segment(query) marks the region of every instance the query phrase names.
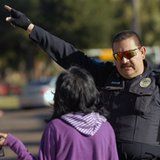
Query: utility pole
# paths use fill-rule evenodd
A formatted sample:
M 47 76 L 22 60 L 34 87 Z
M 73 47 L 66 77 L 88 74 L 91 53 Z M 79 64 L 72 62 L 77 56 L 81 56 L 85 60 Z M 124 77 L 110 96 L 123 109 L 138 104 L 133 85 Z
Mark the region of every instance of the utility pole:
M 140 1 L 138 0 L 131 0 L 133 12 L 132 20 L 131 29 L 140 35 L 141 35 L 140 19 L 139 13 L 140 9 Z

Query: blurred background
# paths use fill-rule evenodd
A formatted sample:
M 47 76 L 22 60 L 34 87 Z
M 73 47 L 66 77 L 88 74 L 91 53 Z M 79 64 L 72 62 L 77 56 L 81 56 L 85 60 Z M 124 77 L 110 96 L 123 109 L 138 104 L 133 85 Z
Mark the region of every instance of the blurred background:
M 147 57 L 155 69 L 160 67 L 160 0 L 90 0 L 0 0 L 0 32 L 1 36 L 0 41 L 0 111 L 0 126 L 5 130 L 2 126 L 3 122 L 3 116 L 6 122 L 4 113 L 11 115 L 13 110 L 19 113 L 24 114 L 18 109 L 30 107 L 31 108 L 43 106 L 49 106 L 50 103 L 54 94 L 54 83 L 57 75 L 63 69 L 54 62 L 37 46 L 28 38 L 28 34 L 21 29 L 12 27 L 7 23 L 5 21 L 5 17 L 9 15 L 2 7 L 6 4 L 25 13 L 33 23 L 40 26 L 59 37 L 71 43 L 77 47 L 85 51 L 85 53 L 92 57 L 106 61 L 113 61 L 111 46 L 112 37 L 119 31 L 127 29 L 131 29 L 137 32 L 140 36 L 145 47 L 147 47 Z M 14 111 L 13 117 L 17 117 L 16 113 Z
M 140 35 L 144 44 L 147 48 L 147 56 L 156 69 L 160 63 L 159 49 L 160 39 L 159 37 L 160 33 L 160 0 L 99 0 L 33 0 L 0 0 L 0 20 L 0 31 L 1 35 L 0 42 L 0 95 L 2 96 L 7 95 L 20 94 L 22 87 L 30 81 L 38 79 L 42 77 L 50 77 L 55 75 L 61 71 L 61 68 L 56 64 L 38 47 L 28 38 L 28 34 L 21 29 L 11 27 L 8 23 L 5 22 L 5 18 L 8 14 L 3 7 L 5 3 L 25 13 L 30 18 L 33 23 L 42 27 L 52 33 L 75 45 L 77 47 L 83 50 L 90 56 L 107 61 L 107 60 L 112 61 L 113 60 L 111 47 L 111 43 L 113 35 L 118 32 L 125 29 L 132 29 Z M 5 92 L 3 88 L 7 88 Z

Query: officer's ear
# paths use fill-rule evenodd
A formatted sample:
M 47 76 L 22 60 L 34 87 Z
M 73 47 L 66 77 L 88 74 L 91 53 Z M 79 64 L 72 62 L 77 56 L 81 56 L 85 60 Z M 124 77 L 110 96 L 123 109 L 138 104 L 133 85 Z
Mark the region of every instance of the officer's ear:
M 139 50 L 141 51 L 142 57 L 144 60 L 146 56 L 146 49 L 143 45 Z

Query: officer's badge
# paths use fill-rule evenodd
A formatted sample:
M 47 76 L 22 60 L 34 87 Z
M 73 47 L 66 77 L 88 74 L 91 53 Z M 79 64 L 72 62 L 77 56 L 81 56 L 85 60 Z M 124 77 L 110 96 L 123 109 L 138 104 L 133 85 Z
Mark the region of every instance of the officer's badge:
M 148 87 L 151 83 L 151 78 L 145 78 L 140 81 L 140 85 L 143 89 L 144 88 Z

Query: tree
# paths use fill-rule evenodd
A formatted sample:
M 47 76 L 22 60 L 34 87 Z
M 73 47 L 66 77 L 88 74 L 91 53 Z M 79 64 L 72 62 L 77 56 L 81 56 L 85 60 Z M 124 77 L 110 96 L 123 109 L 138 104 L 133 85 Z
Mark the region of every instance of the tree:
M 56 0 L 40 0 L 40 7 L 42 20 L 42 24 L 45 28 L 51 32 L 76 45 L 81 48 L 92 48 L 99 47 L 99 48 L 103 47 L 110 46 L 110 38 L 112 31 L 114 27 L 114 16 L 112 8 L 114 7 L 114 2 L 113 4 L 111 0 L 105 1 L 107 0 L 98 0 L 100 1 L 92 0 Z

